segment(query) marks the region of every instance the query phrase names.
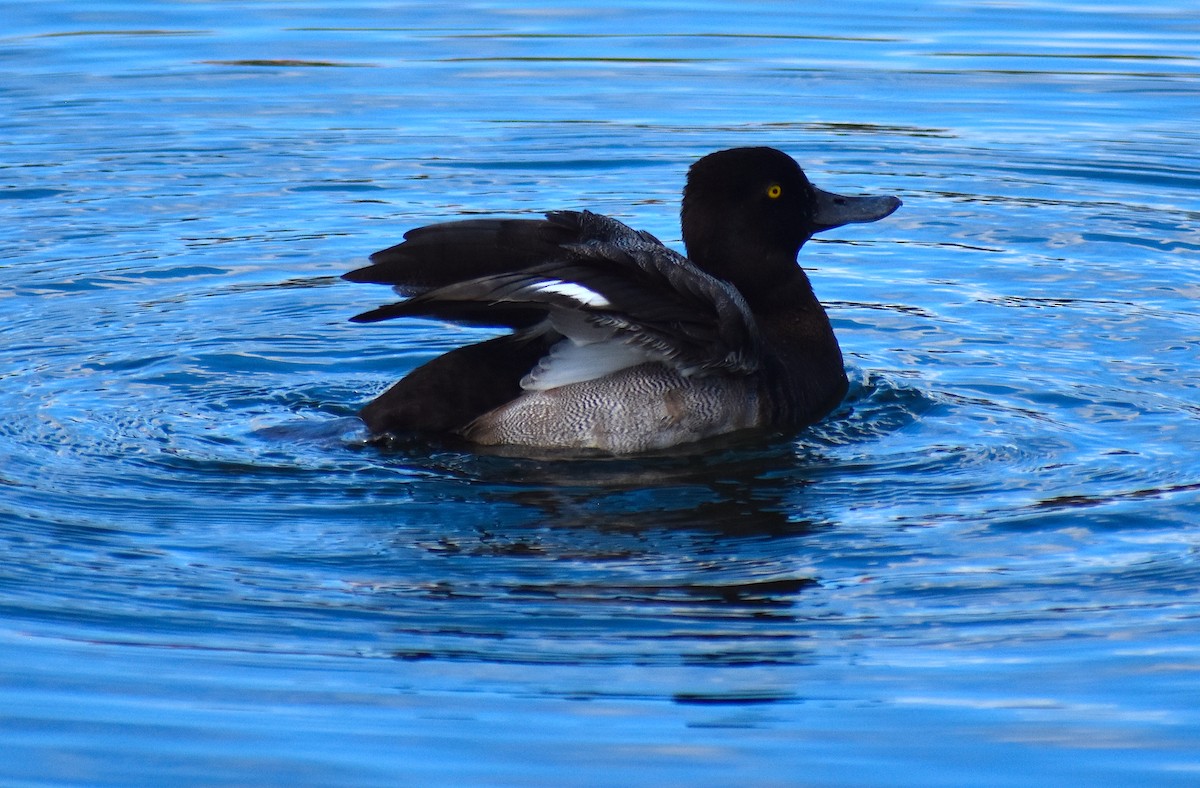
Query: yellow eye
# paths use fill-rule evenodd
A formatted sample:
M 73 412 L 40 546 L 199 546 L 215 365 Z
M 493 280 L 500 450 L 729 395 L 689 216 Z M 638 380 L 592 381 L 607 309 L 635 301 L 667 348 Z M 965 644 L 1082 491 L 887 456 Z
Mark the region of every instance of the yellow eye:
M 782 194 L 782 188 L 778 183 L 774 183 L 769 185 L 766 191 L 766 195 L 770 200 L 778 199 Z

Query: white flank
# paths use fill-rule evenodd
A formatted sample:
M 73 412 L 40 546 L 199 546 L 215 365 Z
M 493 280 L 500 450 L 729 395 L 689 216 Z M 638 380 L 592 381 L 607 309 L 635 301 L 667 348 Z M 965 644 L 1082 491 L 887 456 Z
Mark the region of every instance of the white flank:
M 577 283 L 554 279 L 543 281 L 534 287 L 534 291 L 558 295 L 569 298 L 583 306 L 602 308 L 610 307 L 611 303 L 601 294 Z
M 541 391 L 600 378 L 626 368 L 644 363 L 652 358 L 647 352 L 615 340 L 579 344 L 568 338 L 557 343 L 519 383 L 524 390 Z

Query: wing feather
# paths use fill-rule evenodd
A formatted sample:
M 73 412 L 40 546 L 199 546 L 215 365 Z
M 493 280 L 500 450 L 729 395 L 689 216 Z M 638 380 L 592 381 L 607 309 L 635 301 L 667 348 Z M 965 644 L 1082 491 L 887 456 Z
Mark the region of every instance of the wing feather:
M 410 232 L 403 243 L 372 256 L 373 265 L 347 275 L 352 280 L 393 284 L 414 297 L 360 314 L 353 321 L 372 322 L 406 316 L 423 316 L 467 323 L 525 329 L 543 322 L 565 339 L 522 382 L 523 387 L 551 387 L 588 378 L 590 368 L 596 377 L 649 360 L 663 361 L 690 376 L 719 373 L 748 374 L 758 369 L 760 361 L 758 326 L 742 295 L 731 285 L 706 273 L 649 234 L 633 230 L 617 220 L 588 212 L 553 212 L 544 220 L 469 220 L 436 225 Z

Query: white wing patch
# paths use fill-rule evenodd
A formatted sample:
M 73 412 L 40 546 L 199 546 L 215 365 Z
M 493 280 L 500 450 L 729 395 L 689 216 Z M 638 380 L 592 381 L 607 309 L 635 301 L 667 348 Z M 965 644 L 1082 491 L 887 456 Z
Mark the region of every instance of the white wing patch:
M 539 283 L 531 288 L 535 291 L 562 296 L 570 299 L 583 306 L 598 308 L 605 308 L 613 306 L 603 295 L 580 284 L 557 279 L 549 279 Z

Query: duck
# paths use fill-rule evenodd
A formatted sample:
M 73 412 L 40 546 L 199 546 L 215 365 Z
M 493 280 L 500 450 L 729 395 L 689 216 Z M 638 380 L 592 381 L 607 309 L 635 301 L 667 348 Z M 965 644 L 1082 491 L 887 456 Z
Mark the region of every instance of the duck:
M 390 285 L 403 299 L 353 316 L 352 322 L 369 323 L 412 317 L 509 330 L 498 337 L 458 347 L 417 367 L 358 411 L 373 436 L 450 435 L 480 447 L 597 452 L 616 455 L 661 451 L 746 430 L 798 430 L 821 420 L 840 405 L 849 389 L 842 354 L 829 319 L 797 257 L 802 246 L 817 232 L 886 218 L 902 205 L 896 196 L 843 196 L 816 188 L 792 156 L 769 146 L 719 150 L 699 158 L 687 171 L 680 214 L 685 255 L 611 217 L 585 210 L 556 210 L 538 218 L 468 218 L 421 226 L 404 234 L 402 242 L 369 256 L 369 265 L 342 275 L 349 282 Z

